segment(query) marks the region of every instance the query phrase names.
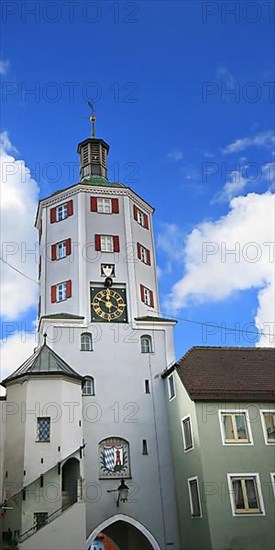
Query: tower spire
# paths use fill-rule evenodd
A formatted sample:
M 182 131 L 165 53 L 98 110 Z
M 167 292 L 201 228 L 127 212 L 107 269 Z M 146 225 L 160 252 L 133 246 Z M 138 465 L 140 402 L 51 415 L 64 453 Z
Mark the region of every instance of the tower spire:
M 92 138 L 95 138 L 95 124 L 96 120 L 95 111 L 94 107 L 92 103 L 88 101 L 88 104 L 92 111 L 92 116 L 91 114 L 90 119 L 92 126 Z

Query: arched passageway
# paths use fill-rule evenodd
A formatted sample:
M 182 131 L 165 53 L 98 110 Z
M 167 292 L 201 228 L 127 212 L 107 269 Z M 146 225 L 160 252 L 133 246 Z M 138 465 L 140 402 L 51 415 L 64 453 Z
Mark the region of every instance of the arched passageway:
M 118 514 L 117 515 L 105 521 L 96 529 L 91 534 L 89 538 L 89 550 L 97 550 L 97 544 L 100 550 L 125 550 L 160 550 L 160 547 L 150 532 L 142 525 L 131 517 Z

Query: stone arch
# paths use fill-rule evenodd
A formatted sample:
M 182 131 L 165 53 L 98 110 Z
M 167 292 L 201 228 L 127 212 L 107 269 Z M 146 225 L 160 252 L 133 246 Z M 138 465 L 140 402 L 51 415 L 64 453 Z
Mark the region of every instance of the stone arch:
M 138 521 L 131 517 L 124 514 L 117 514 L 109 518 L 104 521 L 94 529 L 90 535 L 87 540 L 87 548 L 88 550 L 92 542 L 99 533 L 103 531 L 108 527 L 117 522 L 123 522 L 131 525 L 137 529 L 147 540 L 151 544 L 152 550 L 162 550 L 154 537 L 148 529 Z

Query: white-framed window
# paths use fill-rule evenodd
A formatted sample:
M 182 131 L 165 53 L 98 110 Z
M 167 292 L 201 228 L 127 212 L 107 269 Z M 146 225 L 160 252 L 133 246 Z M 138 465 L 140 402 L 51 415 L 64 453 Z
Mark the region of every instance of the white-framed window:
M 56 285 L 57 292 L 56 295 L 56 301 L 59 302 L 65 300 L 66 300 L 67 294 L 67 283 L 65 282 L 63 282 Z
M 148 249 L 144 246 L 138 242 L 137 245 L 137 249 L 138 259 L 140 259 L 143 263 L 147 265 L 151 265 L 151 257 L 149 249 Z
M 229 410 L 223 411 L 219 410 L 220 429 L 221 428 L 222 441 L 224 445 L 242 445 L 240 444 L 249 445 L 253 444 L 251 429 L 248 412 L 247 410 Z
M 190 507 L 191 514 L 192 518 L 201 518 L 202 516 L 201 500 L 200 499 L 199 489 L 198 478 L 195 476 L 196 477 L 188 478 L 187 483 L 188 481 L 188 488 Z
M 183 417 L 181 421 L 182 431 L 183 437 L 184 451 L 188 451 L 194 448 L 192 431 L 191 420 L 190 415 Z
M 145 224 L 144 217 L 144 213 L 142 211 L 138 210 L 137 211 L 137 220 L 140 225 L 144 226 Z
M 97 201 L 97 211 L 100 213 L 112 213 L 112 202 L 110 198 L 98 198 Z
M 82 384 L 82 394 L 85 395 L 90 395 L 94 396 L 95 394 L 95 389 L 94 378 L 92 377 L 85 377 L 85 378 Z
M 62 241 L 62 242 L 57 243 L 56 248 L 57 255 L 57 259 L 60 259 L 66 257 L 66 252 L 67 248 L 66 241 Z
M 232 473 L 227 474 L 231 506 L 233 516 L 247 515 L 264 515 L 265 513 L 260 484 L 259 473 Z
M 114 250 L 114 244 L 113 237 L 111 236 L 101 235 L 100 238 L 100 247 L 102 252 L 113 252 Z
M 37 420 L 37 436 L 36 441 L 39 442 L 50 442 L 50 417 L 38 417 Z
M 275 472 L 273 472 L 270 474 L 271 478 L 271 484 L 273 489 L 274 497 L 275 499 Z
M 93 351 L 93 346 L 92 337 L 91 333 L 82 333 L 80 339 L 80 350 L 83 351 Z
M 140 339 L 141 353 L 152 353 L 152 339 L 150 335 L 142 335 Z
M 175 390 L 174 377 L 172 373 L 167 379 L 168 391 L 168 395 L 170 400 L 172 400 L 175 396 Z
M 68 208 L 67 203 L 64 203 L 58 206 L 56 211 L 57 217 L 57 221 L 60 221 L 66 218 L 67 218 L 68 214 Z
M 260 411 L 261 415 L 261 418 L 263 431 L 265 442 L 268 445 L 273 444 L 274 446 L 275 442 L 275 410 L 262 410 Z

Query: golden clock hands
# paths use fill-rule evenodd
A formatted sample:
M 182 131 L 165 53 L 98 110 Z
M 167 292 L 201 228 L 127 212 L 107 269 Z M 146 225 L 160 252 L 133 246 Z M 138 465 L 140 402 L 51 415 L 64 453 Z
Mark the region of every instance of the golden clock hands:
M 106 299 L 109 300 L 110 298 L 110 293 L 111 295 L 110 289 L 107 288 L 106 291 Z

